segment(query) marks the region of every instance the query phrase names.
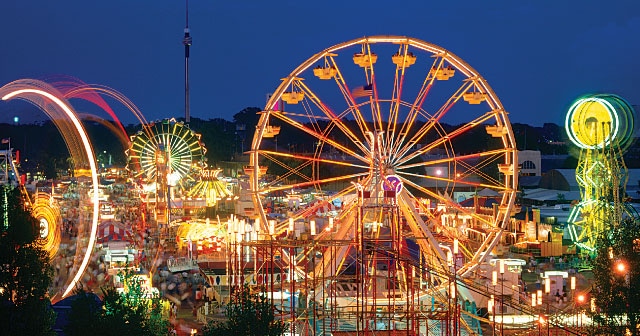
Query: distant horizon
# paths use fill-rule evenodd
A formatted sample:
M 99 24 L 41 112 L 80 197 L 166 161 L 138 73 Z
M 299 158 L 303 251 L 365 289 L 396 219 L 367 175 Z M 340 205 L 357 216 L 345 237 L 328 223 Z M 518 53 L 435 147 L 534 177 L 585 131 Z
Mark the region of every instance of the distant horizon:
M 33 107 L 34 109 L 31 114 L 41 113 L 42 114 L 41 118 L 36 119 L 32 119 L 29 121 L 25 121 L 21 117 L 17 123 L 15 123 L 13 118 L 20 115 L 0 115 L 0 124 L 17 126 L 24 125 L 36 125 L 51 121 L 46 115 L 35 107 Z M 539 125 L 510 121 L 510 124 L 521 124 L 533 127 L 542 127 L 546 124 L 553 124 L 564 127 L 564 123 L 561 124 L 553 122 L 543 122 Z M 191 119 L 210 121 L 220 119 L 233 123 L 233 117 L 228 118 L 230 119 L 213 117 L 211 118 L 203 118 L 191 115 Z M 148 120 L 149 123 L 167 119 L 175 119 L 179 121 L 184 121 L 184 115 L 179 116 L 169 117 L 160 119 Z M 125 122 L 121 121 L 123 126 L 127 127 L 140 125 L 140 121 Z M 261 108 L 263 107 L 252 106 L 248 106 L 245 108 Z M 103 118 L 106 120 L 113 121 L 111 118 Z M 237 113 L 242 111 L 242 110 L 235 112 Z M 458 124 L 451 124 L 454 126 Z

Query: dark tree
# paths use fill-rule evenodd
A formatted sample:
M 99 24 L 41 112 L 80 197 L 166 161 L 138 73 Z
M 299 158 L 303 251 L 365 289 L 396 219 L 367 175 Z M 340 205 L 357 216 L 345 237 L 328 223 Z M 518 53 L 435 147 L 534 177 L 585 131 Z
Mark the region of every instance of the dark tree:
M 638 324 L 640 320 L 640 219 L 627 218 L 604 233 L 600 235 L 597 241 L 597 255 L 593 261 L 594 284 L 591 292 L 597 308 L 592 317 L 596 324 L 592 334 L 607 334 L 625 335 L 627 327 L 632 335 L 639 335 Z
M 248 131 L 252 134 L 255 129 L 255 127 L 258 123 L 260 116 L 259 112 L 261 111 L 261 108 L 255 107 L 247 107 L 233 116 L 233 120 L 236 124 L 240 124 L 245 126 Z
M 53 271 L 49 264 L 48 252 L 39 247 L 38 242 L 39 226 L 38 222 L 26 209 L 18 189 L 12 189 L 8 187 L 0 187 L 0 258 L 1 262 L 0 269 L 0 323 L 3 335 L 55 335 L 52 329 L 55 319 L 55 314 L 51 307 L 51 303 L 47 295 L 47 291 L 52 281 Z
M 99 325 L 99 316 L 101 315 L 102 303 L 98 297 L 95 294 L 84 291 L 81 286 L 75 293 L 75 295 L 71 304 L 71 309 L 67 316 L 67 323 L 64 327 L 65 334 L 69 336 L 78 336 L 85 335 L 87 331 L 92 329 Z M 100 333 L 99 331 L 96 335 Z
M 64 330 L 68 335 L 73 336 L 87 335 L 87 326 L 91 327 L 92 335 L 97 336 L 135 335 L 145 336 L 164 335 L 169 334 L 169 322 L 163 317 L 160 297 L 146 292 L 142 287 L 138 277 L 130 272 L 120 273 L 126 289 L 125 293 L 120 293 L 113 287 L 102 289 L 103 294 L 102 305 L 96 303 L 92 296 L 81 289 L 75 292 L 78 297 L 72 304 L 67 325 Z
M 255 336 L 276 336 L 283 335 L 288 326 L 281 320 L 275 320 L 274 309 L 269 299 L 265 296 L 258 293 L 251 293 L 249 287 L 245 286 L 233 293 L 234 297 L 228 306 L 225 313 L 226 321 L 209 322 L 203 330 L 203 335 L 208 336 L 223 336 L 232 335 Z

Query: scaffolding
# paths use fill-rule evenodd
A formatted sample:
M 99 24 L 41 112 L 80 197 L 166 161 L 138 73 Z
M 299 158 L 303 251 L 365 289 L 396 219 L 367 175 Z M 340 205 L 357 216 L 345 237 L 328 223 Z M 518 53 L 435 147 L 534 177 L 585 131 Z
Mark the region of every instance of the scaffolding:
M 285 234 L 276 235 L 273 231 L 259 235 L 250 230 L 252 225 L 243 222 L 229 226 L 226 255 L 219 255 L 218 269 L 224 264 L 224 275 L 221 281 L 214 281 L 213 286 L 223 302 L 228 302 L 234 291 L 242 290 L 246 284 L 252 290 L 261 292 L 269 297 L 278 317 L 289 323 L 291 333 L 306 335 L 472 335 L 482 334 L 476 308 L 470 313 L 470 301 L 458 294 L 464 282 L 457 276 L 456 267 L 459 263 L 453 255 L 448 268 L 444 269 L 432 266 L 423 251 L 409 247 L 406 240 L 408 230 L 402 220 L 395 193 L 381 191 L 379 199 L 375 194 L 360 191 L 355 225 L 351 225 L 351 239 L 334 239 L 332 234 L 341 229 L 337 226 L 326 226 L 323 238 L 314 237 L 313 219 L 302 230 L 295 231 L 296 222 Z

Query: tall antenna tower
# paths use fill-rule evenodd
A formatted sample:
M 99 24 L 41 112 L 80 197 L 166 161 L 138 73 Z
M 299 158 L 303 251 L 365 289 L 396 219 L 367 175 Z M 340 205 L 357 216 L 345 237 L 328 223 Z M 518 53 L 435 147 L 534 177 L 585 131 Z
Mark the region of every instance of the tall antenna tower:
M 188 21 L 188 0 L 186 0 L 186 25 L 184 31 L 183 45 L 185 46 L 185 123 L 189 124 L 190 120 L 190 114 L 189 81 L 189 53 L 190 47 L 192 43 L 192 39 L 190 35 L 190 31 Z

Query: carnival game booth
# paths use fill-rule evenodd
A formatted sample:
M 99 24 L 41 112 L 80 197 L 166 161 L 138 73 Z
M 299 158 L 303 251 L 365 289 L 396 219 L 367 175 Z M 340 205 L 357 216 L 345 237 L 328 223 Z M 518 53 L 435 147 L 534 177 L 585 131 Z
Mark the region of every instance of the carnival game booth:
M 109 275 L 114 275 L 120 270 L 131 268 L 137 268 L 137 250 L 134 244 L 132 231 L 126 227 L 121 223 L 113 221 L 109 221 L 99 224 L 98 229 L 98 242 L 105 251 L 104 260 L 107 271 Z

